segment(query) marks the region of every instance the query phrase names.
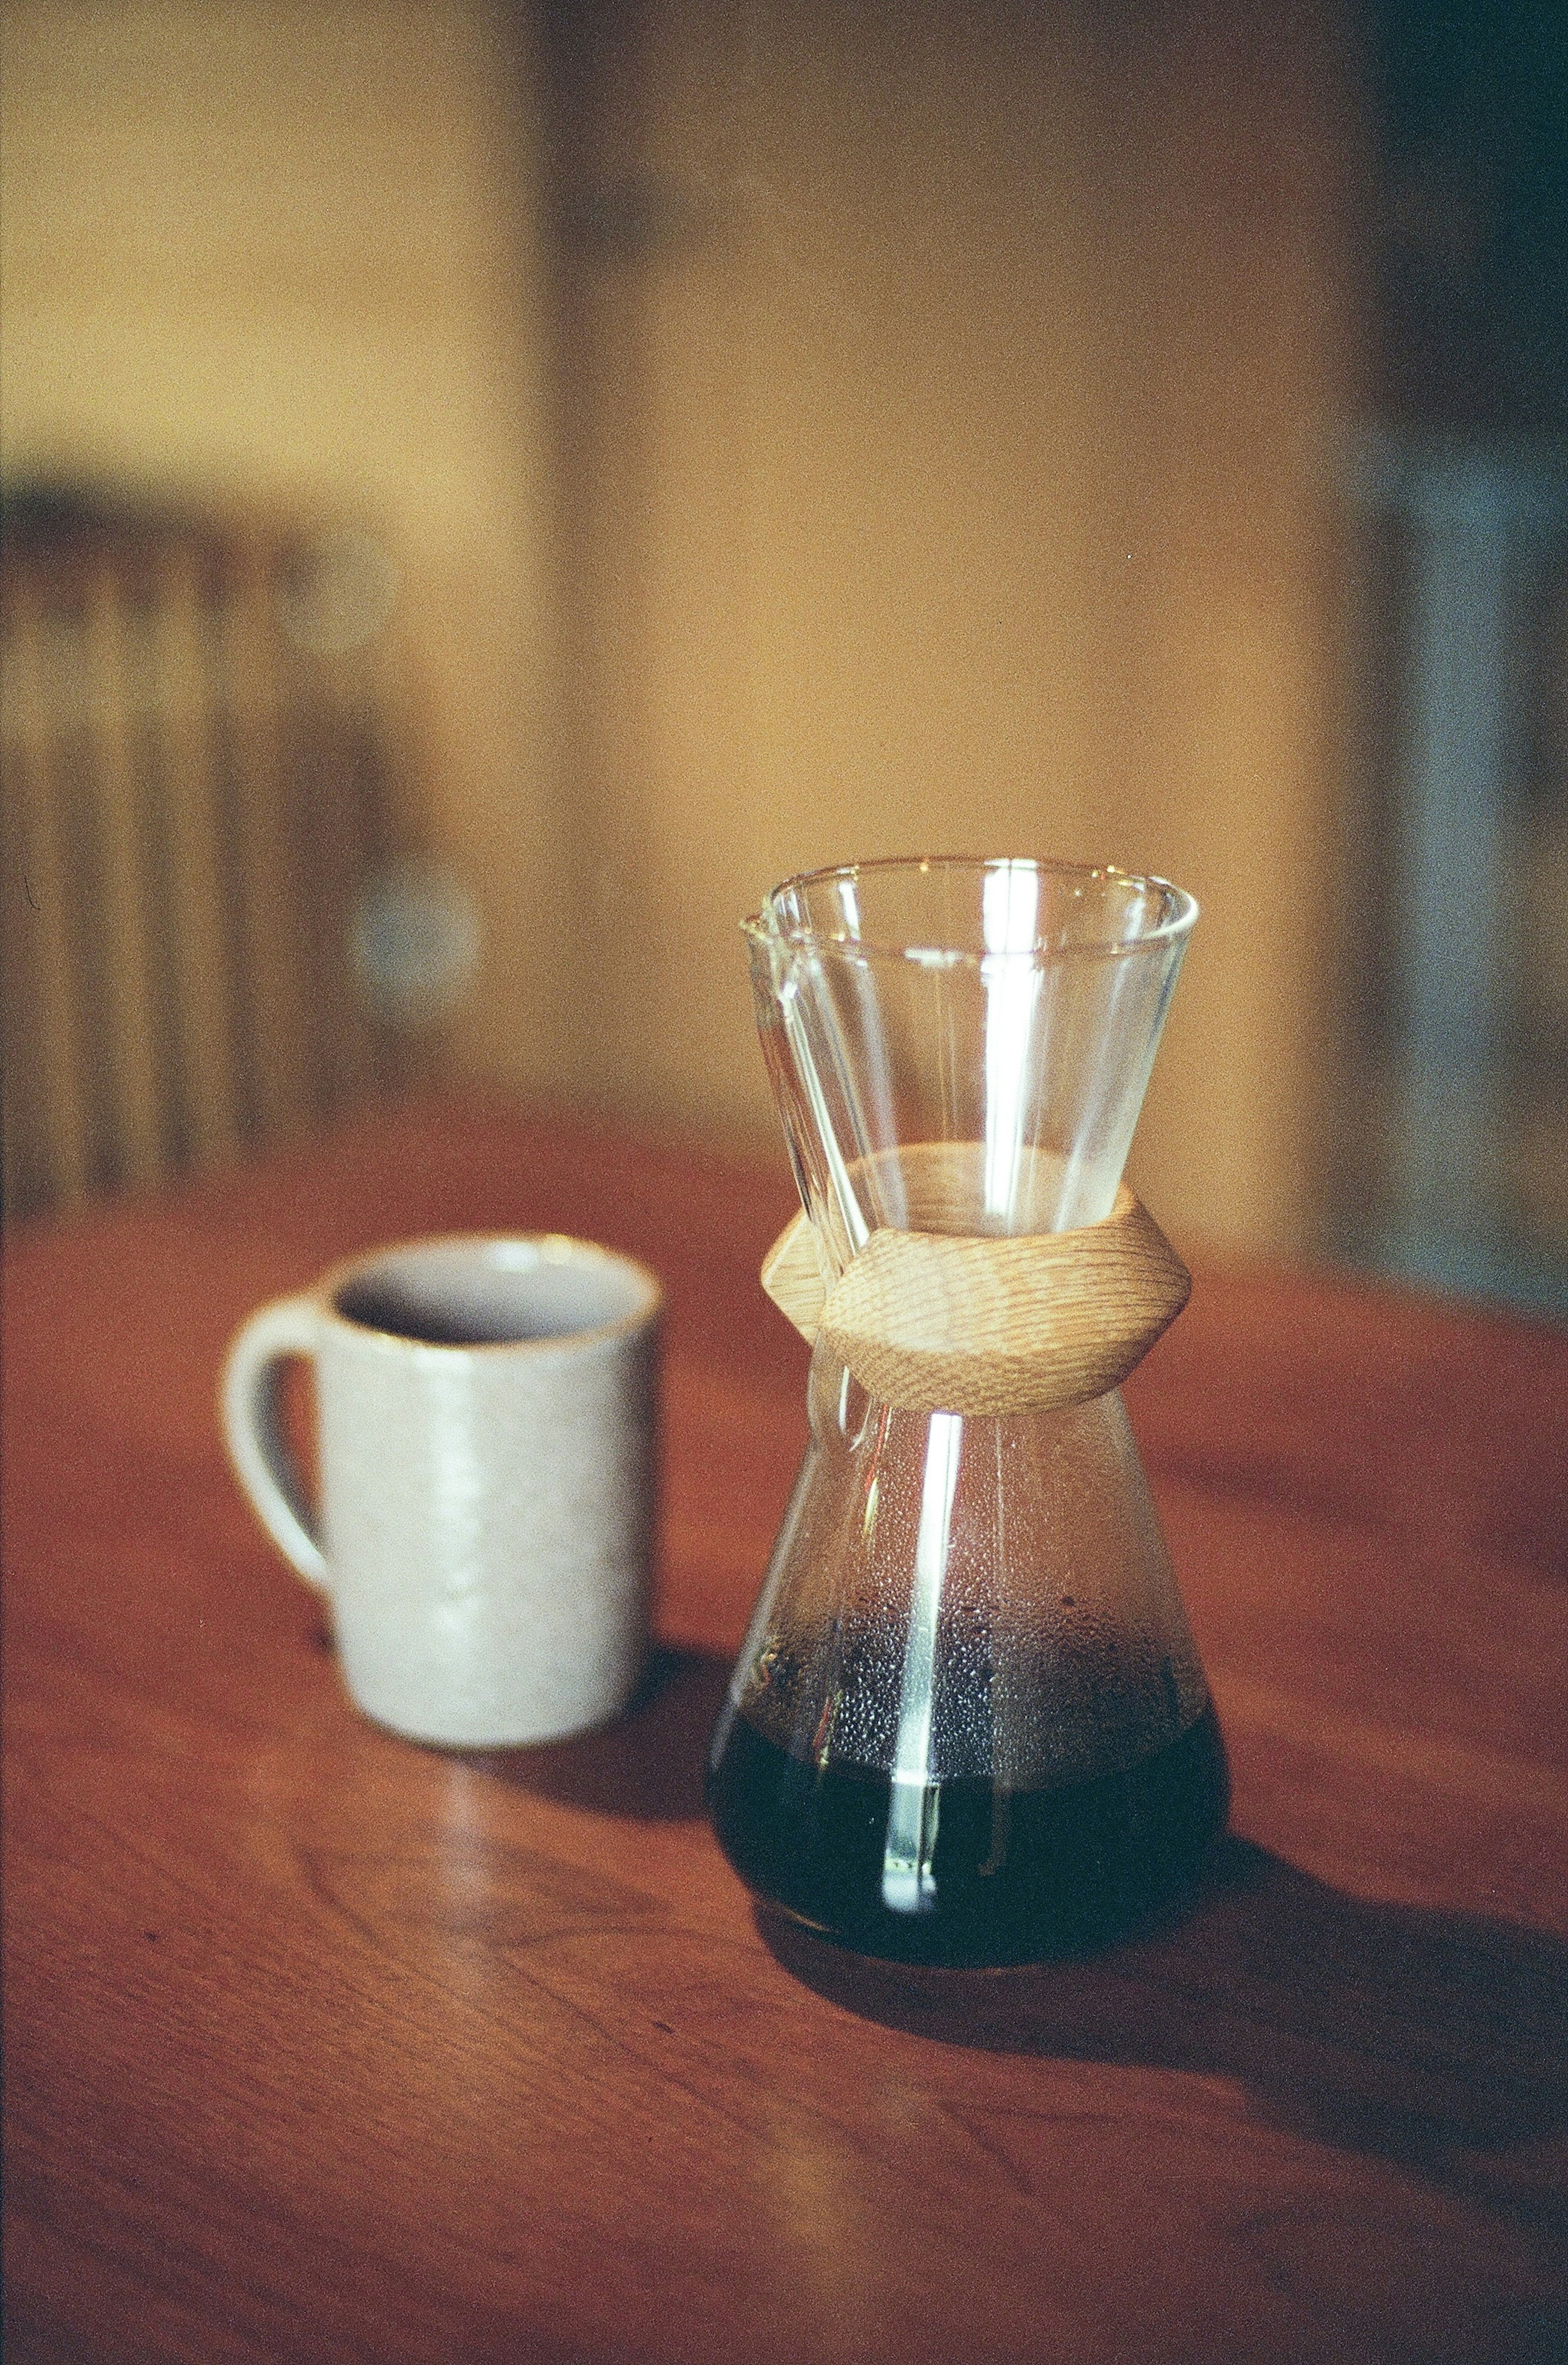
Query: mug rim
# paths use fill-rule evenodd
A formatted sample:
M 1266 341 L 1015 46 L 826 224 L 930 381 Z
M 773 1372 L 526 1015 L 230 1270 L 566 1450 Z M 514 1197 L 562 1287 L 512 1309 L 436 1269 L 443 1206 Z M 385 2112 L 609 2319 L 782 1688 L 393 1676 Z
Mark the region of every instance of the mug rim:
M 531 1232 L 502 1230 L 448 1232 L 416 1236 L 387 1241 L 335 1261 L 319 1278 L 312 1290 L 322 1316 L 352 1335 L 387 1350 L 443 1357 L 530 1353 L 547 1353 L 634 1335 L 660 1318 L 666 1304 L 664 1284 L 653 1269 L 629 1252 L 570 1233 L 554 1229 Z M 420 1339 L 362 1319 L 342 1310 L 336 1301 L 349 1282 L 384 1261 L 414 1251 L 450 1250 L 481 1250 L 510 1246 L 537 1248 L 548 1243 L 571 1250 L 570 1261 L 617 1265 L 633 1275 L 644 1292 L 641 1304 L 616 1319 L 536 1337 L 456 1341 Z

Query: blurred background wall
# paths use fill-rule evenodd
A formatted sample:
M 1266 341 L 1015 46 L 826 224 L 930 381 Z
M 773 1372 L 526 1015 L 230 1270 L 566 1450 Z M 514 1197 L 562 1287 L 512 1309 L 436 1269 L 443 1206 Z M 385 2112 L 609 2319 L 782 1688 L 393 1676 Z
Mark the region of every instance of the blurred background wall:
M 373 530 L 395 561 L 398 583 L 386 683 L 431 835 L 457 868 L 486 924 L 482 983 L 463 1008 L 454 1050 L 479 1070 L 537 1086 L 559 1074 L 564 834 L 554 749 L 547 291 L 536 80 L 523 19 L 454 0 L 12 0 L 0 14 L 0 290 L 5 299 L 0 442 L 6 484 L 87 488 L 111 499 Z
M 771 1138 L 734 923 L 778 877 L 812 864 L 898 850 L 1050 852 L 1167 872 L 1204 905 L 1137 1150 L 1140 1184 L 1178 1236 L 1233 1247 L 1361 1248 L 1342 1215 L 1387 1180 L 1368 1143 L 1404 1070 L 1365 1035 L 1367 936 L 1398 930 L 1361 880 L 1371 807 L 1356 791 L 1369 620 L 1368 423 L 1400 408 L 1380 375 L 1378 23 L 1330 0 L 1260 15 L 1237 0 L 184 0 L 125 7 L 7 0 L 1 135 L 6 320 L 0 437 L 8 488 L 73 487 L 375 538 L 399 585 L 377 664 L 415 845 L 478 919 L 482 956 L 426 1055 L 456 1072 L 656 1122 Z
M 1344 65 L 1334 24 L 1305 6 L 1261 41 L 1248 9 L 834 5 L 746 10 L 712 0 L 564 10 L 554 26 L 571 258 L 563 363 L 568 389 L 569 779 L 586 860 L 579 1075 L 612 1104 L 749 1122 L 762 1104 L 732 927 L 765 885 L 801 866 L 908 850 L 1044 850 L 1170 872 L 1204 903 L 1140 1146 L 1144 1182 L 1171 1220 L 1248 1243 L 1300 1238 L 1308 1221 L 1324 1030 L 1324 845 L 1333 687 L 1334 444 L 1351 362 Z

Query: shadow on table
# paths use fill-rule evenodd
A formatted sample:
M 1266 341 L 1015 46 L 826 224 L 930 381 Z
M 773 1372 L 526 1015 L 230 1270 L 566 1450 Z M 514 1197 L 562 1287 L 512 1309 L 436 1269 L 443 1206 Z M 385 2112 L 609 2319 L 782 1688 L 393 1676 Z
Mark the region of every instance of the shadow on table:
M 660 1646 L 654 1651 L 643 1684 L 624 1716 L 610 1726 L 566 1740 L 521 1749 L 455 1752 L 463 1762 L 541 1798 L 643 1821 L 690 1821 L 704 1812 L 703 1780 L 709 1740 L 718 1716 L 729 1674 L 729 1662 L 700 1653 Z
M 1568 1945 L 1512 1923 L 1359 1900 L 1330 1888 L 1253 1844 L 1229 1838 L 1218 1852 L 1212 1875 L 1187 1918 L 1098 1956 L 1002 1971 L 918 1969 L 860 1958 L 760 1908 L 757 1927 L 778 1963 L 826 1999 L 882 2024 L 972 2047 L 1221 2075 L 1243 2081 L 1275 2120 L 1341 2146 L 1439 2170 L 1448 2152 L 1515 2146 L 1555 2135 L 1568 2124 Z

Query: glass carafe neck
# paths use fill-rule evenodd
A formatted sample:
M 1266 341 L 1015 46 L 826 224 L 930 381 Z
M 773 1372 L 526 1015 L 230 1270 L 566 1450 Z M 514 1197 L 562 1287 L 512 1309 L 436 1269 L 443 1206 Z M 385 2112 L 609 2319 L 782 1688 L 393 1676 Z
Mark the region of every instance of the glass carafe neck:
M 746 928 L 759 1031 L 796 1173 L 827 1276 L 834 1278 L 875 1230 L 888 1227 L 992 1236 L 1064 1229 L 1101 1220 L 1111 1211 L 1196 905 L 1168 883 L 1110 870 L 1028 861 L 926 860 L 869 864 L 810 875 L 776 889 Z

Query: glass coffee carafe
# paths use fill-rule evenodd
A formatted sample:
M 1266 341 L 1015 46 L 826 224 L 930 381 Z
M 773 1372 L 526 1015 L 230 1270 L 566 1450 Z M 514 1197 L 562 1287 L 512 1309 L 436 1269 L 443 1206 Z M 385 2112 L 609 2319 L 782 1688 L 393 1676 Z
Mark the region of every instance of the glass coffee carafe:
M 1228 1785 L 1219 1732 L 1119 1392 L 1055 1408 L 983 1416 L 879 1402 L 819 1334 L 809 1374 L 811 1441 L 711 1747 L 708 1799 L 721 1845 L 756 1896 L 828 1937 L 873 1955 L 951 1964 L 1022 1961 L 1098 1943 L 1130 1926 L 1191 1880 L 1226 1818 Z M 746 927 L 760 1033 L 825 1294 L 880 1229 L 991 1239 L 1100 1225 L 1110 1214 L 1196 905 L 1170 884 L 1104 869 L 1020 860 L 879 861 L 801 877 L 776 890 Z

